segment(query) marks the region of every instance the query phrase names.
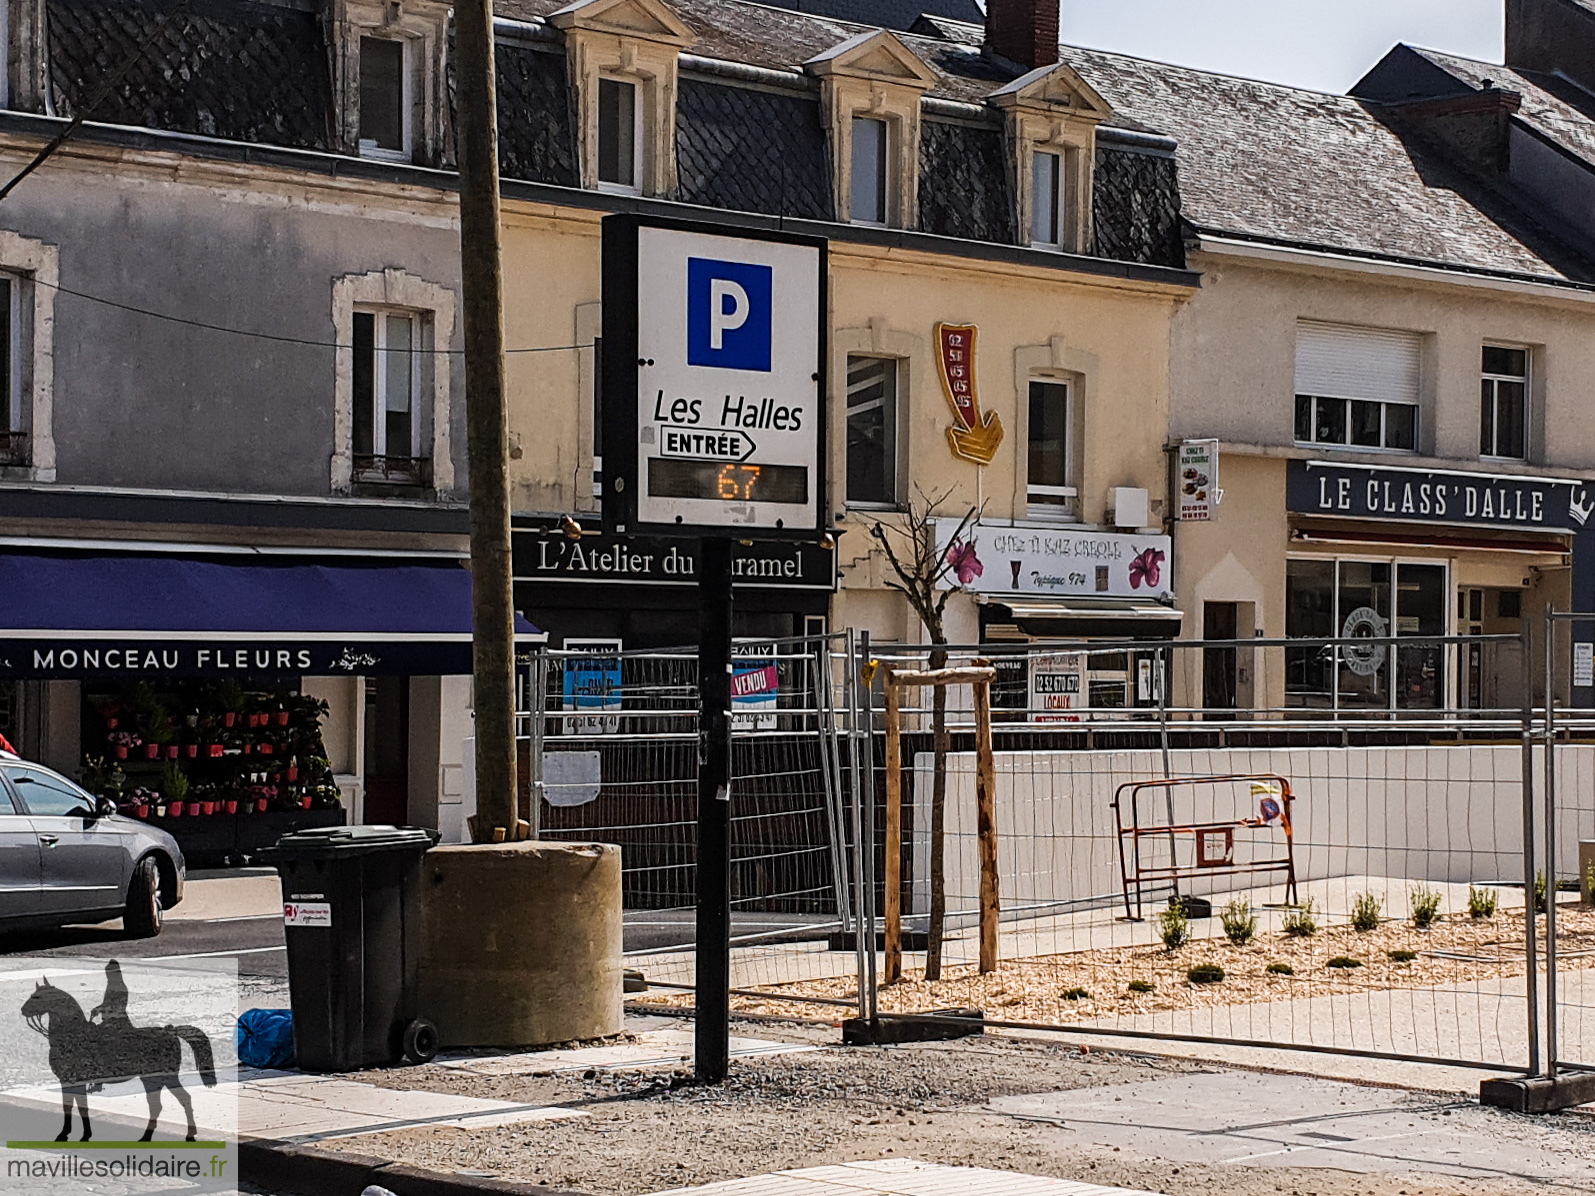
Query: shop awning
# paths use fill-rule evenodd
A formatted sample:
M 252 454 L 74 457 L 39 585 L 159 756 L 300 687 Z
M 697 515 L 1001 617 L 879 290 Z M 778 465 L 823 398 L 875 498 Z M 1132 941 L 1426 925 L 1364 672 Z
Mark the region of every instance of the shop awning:
M 1129 599 L 1093 599 L 1073 597 L 1017 596 L 1009 598 L 979 595 L 976 600 L 989 609 L 993 621 L 1014 623 L 1028 635 L 1043 638 L 1167 639 L 1179 635 L 1184 612 L 1153 601 Z
M 0 676 L 39 678 L 159 676 L 431 675 L 471 672 L 471 578 L 462 567 L 374 562 L 360 565 L 238 564 L 175 557 L 0 555 Z M 547 638 L 526 620 L 517 617 L 517 639 L 528 644 Z

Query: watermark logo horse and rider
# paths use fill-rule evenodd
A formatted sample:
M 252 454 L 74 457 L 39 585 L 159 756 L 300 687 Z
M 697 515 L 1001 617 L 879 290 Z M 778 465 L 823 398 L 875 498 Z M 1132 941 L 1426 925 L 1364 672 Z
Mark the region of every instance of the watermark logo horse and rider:
M 217 1081 L 234 1079 L 231 1030 L 237 1006 L 235 972 L 225 968 L 163 966 L 160 961 L 35 960 L 33 970 L 11 956 L 0 973 L 0 1131 L 5 1139 L 0 1184 L 8 1192 L 53 1192 L 104 1180 L 135 1181 L 141 1191 L 236 1192 L 236 1085 Z M 103 984 L 103 996 L 86 1011 Z

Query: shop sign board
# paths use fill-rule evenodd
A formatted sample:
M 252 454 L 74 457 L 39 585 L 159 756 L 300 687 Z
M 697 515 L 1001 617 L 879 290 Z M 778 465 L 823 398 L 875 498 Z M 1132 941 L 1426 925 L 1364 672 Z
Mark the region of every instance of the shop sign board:
M 1180 521 L 1212 521 L 1221 493 L 1217 488 L 1219 484 L 1219 442 L 1215 439 L 1185 441 L 1179 445 L 1176 454 L 1176 474 L 1177 516 Z
M 1595 643 L 1585 642 L 1576 642 L 1572 645 L 1573 653 L 1572 685 L 1576 687 L 1586 687 L 1595 686 Z
M 565 733 L 575 735 L 613 734 L 618 732 L 620 720 L 618 713 L 623 707 L 622 668 L 619 654 L 622 644 L 620 639 L 568 639 L 563 643 L 566 651 L 583 654 L 564 658 L 563 683 L 564 709 L 581 712 L 576 716 L 564 718 Z
M 821 239 L 752 231 L 728 226 L 618 214 L 603 221 L 604 524 L 613 533 L 817 540 L 828 522 L 824 473 L 827 244 Z
M 1086 703 L 1088 662 L 1086 653 L 1070 652 L 1033 656 L 1029 662 L 1030 715 L 1035 722 L 1081 722 Z
M 331 636 L 247 639 L 198 631 L 176 638 L 167 633 L 156 639 L 148 633 L 64 633 L 0 638 L 0 676 L 9 679 L 90 679 L 277 678 L 349 675 L 384 676 L 462 675 L 473 671 L 470 635 L 381 639 L 339 639 Z
M 1418 470 L 1311 461 L 1291 461 L 1288 468 L 1287 497 L 1290 512 L 1356 519 L 1388 519 L 1553 532 L 1574 532 L 1584 527 L 1595 510 L 1595 486 L 1576 480 Z
M 697 584 L 699 545 L 693 541 L 639 536 L 615 536 L 589 531 L 574 539 L 555 531 L 543 532 L 518 527 L 512 531 L 513 572 L 516 582 L 526 581 L 684 586 Z M 835 549 L 811 542 L 758 542 L 733 546 L 733 576 L 736 587 L 833 591 L 836 587 Z
M 936 520 L 939 553 L 954 564 L 941 584 L 980 593 L 998 595 L 1040 595 L 1167 600 L 1172 596 L 1170 537 L 1056 528 L 1032 524 L 996 525 L 976 523 L 955 543 L 953 539 L 961 524 L 955 519 Z

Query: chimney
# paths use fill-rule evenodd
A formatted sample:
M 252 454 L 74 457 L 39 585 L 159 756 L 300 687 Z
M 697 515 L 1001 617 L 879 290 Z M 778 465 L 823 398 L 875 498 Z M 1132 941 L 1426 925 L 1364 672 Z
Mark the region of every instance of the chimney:
M 1018 64 L 1028 70 L 1057 63 L 1059 59 L 1059 0 L 986 0 L 985 51 Z

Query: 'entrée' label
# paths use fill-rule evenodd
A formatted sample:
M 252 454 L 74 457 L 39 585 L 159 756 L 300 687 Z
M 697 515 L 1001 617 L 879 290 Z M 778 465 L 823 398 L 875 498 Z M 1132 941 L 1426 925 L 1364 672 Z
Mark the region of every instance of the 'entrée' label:
M 284 921 L 286 926 L 303 927 L 330 927 L 332 923 L 332 908 L 329 902 L 290 902 L 284 904 Z

